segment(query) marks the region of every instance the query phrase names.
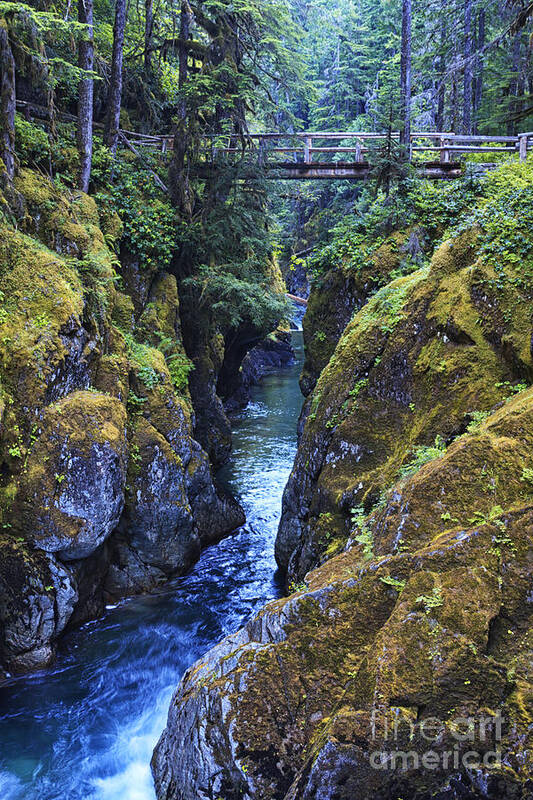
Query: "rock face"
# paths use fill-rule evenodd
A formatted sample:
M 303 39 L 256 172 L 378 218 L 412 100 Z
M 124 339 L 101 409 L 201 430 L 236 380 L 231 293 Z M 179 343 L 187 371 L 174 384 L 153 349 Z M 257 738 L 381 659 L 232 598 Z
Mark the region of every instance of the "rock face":
M 253 297 L 248 297 L 238 321 L 220 320 L 214 312 L 203 304 L 197 287 L 191 286 L 187 265 L 183 266 L 176 271 L 184 271 L 184 280 L 179 282 L 181 298 L 180 317 L 185 349 L 194 366 L 189 379 L 190 392 L 195 414 L 194 434 L 196 438 L 208 455 L 213 464 L 220 466 L 228 459 L 231 449 L 231 426 L 226 412 L 245 402 L 245 388 L 241 366 L 249 353 L 262 342 L 280 320 L 273 321 L 273 317 L 258 317 L 254 309 Z M 284 299 L 286 289 L 277 261 L 274 257 L 265 263 L 262 278 L 262 286 Z M 236 302 L 231 293 L 220 305 L 226 304 L 228 309 Z M 284 307 L 280 304 L 280 315 Z
M 512 267 L 501 268 L 498 273 L 481 258 L 480 234 L 469 230 L 452 241 L 445 242 L 434 255 L 430 267 L 397 280 L 377 292 L 348 325 L 309 402 L 307 422 L 302 434 L 294 467 L 284 494 L 282 515 L 276 546 L 277 561 L 297 581 L 318 562 L 332 542 L 346 540 L 351 527 L 351 509 L 361 504 L 367 510 L 379 501 L 383 488 L 391 485 L 404 465 L 412 460 L 418 447 L 433 447 L 437 436 L 447 443 L 465 430 L 473 414 L 487 412 L 508 395 L 512 383 L 531 380 L 530 323 L 531 299 L 516 282 Z M 494 288 L 497 273 L 506 284 L 505 293 Z
M 290 331 L 279 330 L 260 342 L 249 351 L 244 358 L 233 389 L 225 401 L 224 406 L 227 412 L 244 407 L 249 401 L 251 387 L 257 384 L 268 373 L 294 362 L 294 352 L 291 342 Z
M 533 526 L 533 484 L 523 477 L 533 442 L 533 390 L 527 391 L 493 413 L 477 430 L 459 437 L 444 453 L 392 487 L 384 505 L 367 518 L 346 550 L 309 574 L 295 595 L 270 604 L 242 630 L 223 641 L 187 672 L 173 699 L 166 728 L 155 751 L 152 764 L 159 800 L 206 800 L 211 797 L 298 800 L 409 797 L 529 798 L 533 759 L 526 737 L 533 721 L 531 557 Z
M 122 279 L 129 294 L 115 290 L 114 257 L 105 241 L 120 238 L 120 221 L 100 215 L 94 200 L 80 193 L 71 198 L 60 193 L 51 182 L 24 169 L 0 204 L 19 216 L 18 228 L 2 222 L 0 233 L 0 459 L 3 467 L 0 488 L 0 667 L 13 673 L 46 666 L 53 660 L 56 642 L 68 625 L 79 624 L 101 613 L 106 600 L 144 591 L 190 567 L 202 548 L 244 523 L 243 510 L 214 483 L 207 454 L 193 437 L 195 418 L 186 381 L 191 365 L 183 350 L 176 278 L 151 266 L 147 269 L 123 252 Z
M 0 546 L 0 630 L 2 634 L 2 661 L 6 669 L 13 672 L 21 672 L 45 666 L 52 662 L 54 655 L 54 643 L 67 625 L 78 599 L 75 579 L 67 566 L 62 564 L 52 556 L 38 550 L 30 550 L 24 542 L 4 540 Z
M 326 273 L 312 283 L 307 310 L 303 320 L 305 360 L 299 384 L 304 396 L 308 396 L 315 386 L 319 375 L 329 361 L 344 330 L 356 310 L 360 309 L 372 294 L 390 280 L 390 274 L 401 270 L 408 258 L 410 264 L 422 258 L 425 250 L 430 250 L 430 240 L 422 230 L 416 228 L 393 234 L 377 248 L 363 268 L 353 269 L 341 263 L 332 265 Z

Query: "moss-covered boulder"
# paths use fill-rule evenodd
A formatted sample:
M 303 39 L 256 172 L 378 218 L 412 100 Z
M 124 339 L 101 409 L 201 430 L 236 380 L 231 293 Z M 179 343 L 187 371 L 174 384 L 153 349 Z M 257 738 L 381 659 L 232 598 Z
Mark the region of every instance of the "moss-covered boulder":
M 193 518 L 186 491 L 182 462 L 169 443 L 145 418 L 141 416 L 136 423 L 130 439 L 130 461 L 126 509 L 121 525 L 124 535 L 114 539 L 115 552 L 107 582 L 107 590 L 115 596 L 145 590 L 161 581 L 165 576 L 182 572 L 196 560 L 200 551 L 200 541 L 193 528 Z
M 394 485 L 381 508 L 360 521 L 346 550 L 312 572 L 292 596 L 271 603 L 243 629 L 222 642 L 187 672 L 171 703 L 167 726 L 152 759 L 158 799 L 183 800 L 217 797 L 269 800 L 313 800 L 317 797 L 366 800 L 430 797 L 525 800 L 530 794 L 533 759 L 531 741 L 533 676 L 531 672 L 533 487 L 528 467 L 533 433 L 533 389 L 508 402 L 432 461 Z
M 531 335 L 532 286 L 522 279 L 521 266 L 511 259 L 496 265 L 484 256 L 484 241 L 480 231 L 473 227 L 441 245 L 434 255 L 430 266 L 397 280 L 379 290 L 349 323 L 327 367 L 323 370 L 308 406 L 308 414 L 291 475 L 284 496 L 282 517 L 276 545 L 277 562 L 296 579 L 301 579 L 308 569 L 317 564 L 334 541 L 346 538 L 351 526 L 351 509 L 361 506 L 369 510 L 403 470 L 440 443 L 447 443 L 466 430 L 467 425 L 496 406 L 532 376 Z
M 123 516 L 118 530 L 111 543 L 111 563 L 106 585 L 107 592 L 115 597 L 149 589 L 171 576 L 183 573 L 198 557 L 201 547 L 215 541 L 244 523 L 244 516 L 240 505 L 220 489 L 213 480 L 207 455 L 191 437 L 192 419 L 188 398 L 176 395 L 165 359 L 160 351 L 146 346 L 143 351 L 143 366 L 134 363 L 128 432 L 129 451 L 128 482 Z
M 20 525 L 22 532 L 36 547 L 50 553 L 58 553 L 62 559 L 71 560 L 87 557 L 109 536 L 117 525 L 123 509 L 127 462 L 126 439 L 126 411 L 120 400 L 93 392 L 74 392 L 66 398 L 48 406 L 36 433 L 37 438 L 28 457 L 20 492 Z

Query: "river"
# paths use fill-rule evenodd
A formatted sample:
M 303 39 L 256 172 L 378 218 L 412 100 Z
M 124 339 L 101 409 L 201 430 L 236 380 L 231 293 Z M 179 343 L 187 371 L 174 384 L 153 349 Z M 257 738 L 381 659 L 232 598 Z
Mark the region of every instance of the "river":
M 232 458 L 218 476 L 237 495 L 246 511 L 247 523 L 237 533 L 205 551 L 189 574 L 168 584 L 161 591 L 122 602 L 65 639 L 54 669 L 15 680 L 0 688 L 0 799 L 5 800 L 151 800 L 155 797 L 149 765 L 153 748 L 165 724 L 170 697 L 184 671 L 222 637 L 240 627 L 250 616 L 282 590 L 275 574 L 274 546 L 283 489 L 291 469 L 296 449 L 296 424 L 302 400 L 297 383 L 303 352 L 301 333 L 292 332 L 297 362 L 266 377 L 253 390 L 251 402 L 235 419 Z

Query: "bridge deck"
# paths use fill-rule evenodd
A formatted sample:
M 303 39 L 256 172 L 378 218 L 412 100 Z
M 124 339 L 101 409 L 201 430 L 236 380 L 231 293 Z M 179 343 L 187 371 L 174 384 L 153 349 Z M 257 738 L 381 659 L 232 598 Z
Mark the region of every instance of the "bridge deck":
M 285 162 L 279 163 L 273 162 L 266 165 L 268 169 L 281 174 L 275 176 L 285 179 L 312 180 L 323 179 L 342 179 L 363 180 L 368 178 L 371 170 L 371 165 L 365 161 L 358 162 Z M 450 162 L 442 163 L 438 161 L 422 162 L 416 165 L 417 173 L 420 177 L 431 179 L 451 179 L 460 177 L 462 169 L 460 162 Z

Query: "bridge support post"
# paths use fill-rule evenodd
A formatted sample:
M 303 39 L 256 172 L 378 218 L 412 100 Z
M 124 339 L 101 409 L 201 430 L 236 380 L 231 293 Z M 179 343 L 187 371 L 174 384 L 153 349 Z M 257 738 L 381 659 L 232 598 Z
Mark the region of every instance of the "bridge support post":
M 527 157 L 528 141 L 528 136 L 519 136 L 519 156 L 521 161 L 525 161 Z
M 310 163 L 311 161 L 312 138 L 307 136 L 304 140 L 304 163 Z

